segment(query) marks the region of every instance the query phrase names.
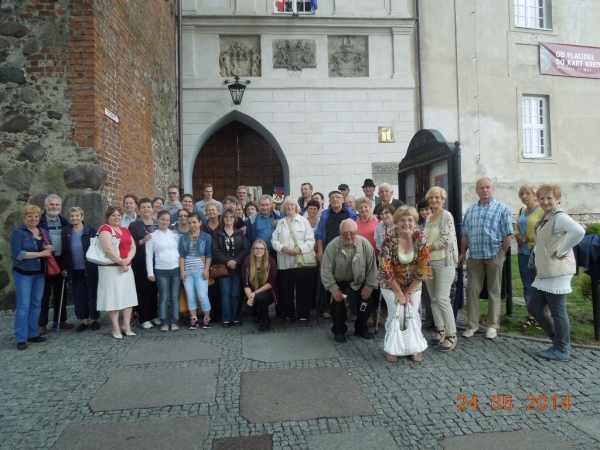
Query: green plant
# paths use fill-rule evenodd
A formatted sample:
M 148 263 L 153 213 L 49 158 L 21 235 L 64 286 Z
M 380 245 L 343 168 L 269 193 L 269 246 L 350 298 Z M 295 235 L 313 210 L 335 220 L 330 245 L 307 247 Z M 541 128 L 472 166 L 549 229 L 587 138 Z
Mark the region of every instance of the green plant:
M 592 284 L 591 277 L 584 273 L 579 274 L 580 279 L 578 285 L 578 291 L 581 297 L 586 299 L 591 300 L 592 296 Z
M 600 223 L 590 223 L 586 225 L 587 229 L 586 230 L 586 234 L 593 234 L 600 237 Z

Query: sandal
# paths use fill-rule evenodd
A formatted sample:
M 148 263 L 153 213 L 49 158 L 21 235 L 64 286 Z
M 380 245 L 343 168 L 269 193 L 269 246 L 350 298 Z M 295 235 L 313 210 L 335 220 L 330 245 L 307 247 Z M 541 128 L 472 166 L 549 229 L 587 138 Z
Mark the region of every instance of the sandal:
M 536 323 L 536 322 L 535 318 L 530 318 L 528 317 L 526 321 L 522 324 L 522 328 L 525 329 L 529 328 L 535 325 Z
M 451 345 L 447 346 L 443 346 L 443 342 L 438 345 L 437 350 L 443 352 L 447 352 L 455 348 L 457 339 L 456 335 L 450 335 L 445 337 L 445 341 L 449 341 Z
M 423 357 L 422 353 L 418 353 L 411 355 L 411 360 L 414 362 L 421 362 L 423 361 Z
M 390 362 L 396 362 L 398 361 L 398 357 L 395 355 L 387 354 L 386 356 L 386 360 Z
M 445 337 L 445 331 L 444 329 L 438 330 L 436 329 L 433 336 L 430 340 L 430 344 L 437 345 L 442 343 Z M 437 337 L 435 336 L 439 336 L 439 338 Z

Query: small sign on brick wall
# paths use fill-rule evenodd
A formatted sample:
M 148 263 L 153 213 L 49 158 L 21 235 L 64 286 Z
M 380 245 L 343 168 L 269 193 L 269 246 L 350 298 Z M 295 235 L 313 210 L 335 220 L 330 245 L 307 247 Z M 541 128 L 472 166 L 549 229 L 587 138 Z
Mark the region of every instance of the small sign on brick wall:
M 106 116 L 117 124 L 119 125 L 120 124 L 120 120 L 117 114 L 105 107 L 104 110 L 104 112 L 105 116 Z

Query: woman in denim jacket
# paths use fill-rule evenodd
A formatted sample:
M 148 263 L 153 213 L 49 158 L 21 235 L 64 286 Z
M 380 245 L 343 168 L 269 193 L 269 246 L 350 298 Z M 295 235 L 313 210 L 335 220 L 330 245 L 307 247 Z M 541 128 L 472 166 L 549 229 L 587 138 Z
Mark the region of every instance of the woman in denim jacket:
M 207 329 L 211 327 L 210 312 L 211 308 L 208 293 L 208 286 L 209 272 L 212 256 L 212 238 L 210 234 L 201 231 L 201 219 L 199 213 L 192 213 L 186 218 L 190 229 L 189 233 L 182 234 L 179 242 L 180 268 L 180 276 L 186 292 L 188 307 L 191 316 L 189 329 L 196 330 L 199 326 L 197 315 L 197 299 L 199 299 L 204 317 L 203 319 L 202 328 Z
M 50 241 L 45 231 L 38 226 L 41 214 L 40 208 L 34 205 L 27 205 L 21 211 L 21 216 L 24 224 L 13 231 L 11 235 L 10 244 L 13 261 L 13 276 L 16 292 L 15 336 L 18 351 L 27 349 L 27 342 L 43 342 L 47 339 L 39 335 L 38 324 L 45 279 L 46 258 L 50 256 L 55 249 L 50 245 L 45 244 Z

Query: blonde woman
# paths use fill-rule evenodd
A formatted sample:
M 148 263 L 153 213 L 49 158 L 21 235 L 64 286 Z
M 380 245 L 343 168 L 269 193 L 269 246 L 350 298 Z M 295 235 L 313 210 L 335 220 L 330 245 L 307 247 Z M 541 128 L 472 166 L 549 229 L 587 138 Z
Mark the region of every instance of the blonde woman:
M 258 238 L 253 244 L 250 254 L 245 260 L 242 266 L 242 280 L 246 302 L 242 306 L 242 315 L 246 317 L 253 315 L 254 310 L 261 324 L 259 329 L 264 332 L 270 330 L 270 321 L 268 313 L 269 305 L 278 300 L 276 290 L 277 268 L 276 261 L 268 255 L 266 242 Z
M 271 240 L 273 248 L 277 253 L 277 260 L 279 287 L 283 301 L 284 323 L 289 324 L 299 317 L 301 326 L 307 325 L 310 312 L 310 301 L 311 281 L 314 277 L 315 268 L 298 268 L 296 261 L 296 256 L 304 253 L 308 253 L 315 248 L 315 240 L 313 230 L 307 219 L 300 215 L 300 207 L 297 201 L 288 195 L 282 204 L 285 217 L 278 222 Z
M 519 211 L 514 234 L 517 242 L 518 250 L 518 263 L 519 271 L 523 286 L 523 293 L 526 305 L 528 305 L 531 299 L 532 291 L 531 285 L 534 278 L 534 269 L 528 267 L 531 251 L 535 244 L 535 226 L 543 212 L 539 205 L 537 197 L 537 186 L 530 184 L 525 184 L 519 190 L 519 197 L 524 205 Z M 521 327 L 528 328 L 535 325 L 535 320 L 530 313 L 527 319 Z
M 425 281 L 431 301 L 431 307 L 436 330 L 430 342 L 437 346 L 437 350 L 446 352 L 455 348 L 457 342 L 456 327 L 450 297 L 451 286 L 454 280 L 455 272 L 455 267 L 458 261 L 458 253 L 456 233 L 452 214 L 444 209 L 444 204 L 447 197 L 446 191 L 440 187 L 433 187 L 427 192 L 426 197 L 432 214 L 427 217 L 424 228 L 430 253 L 430 262 L 433 278 Z

